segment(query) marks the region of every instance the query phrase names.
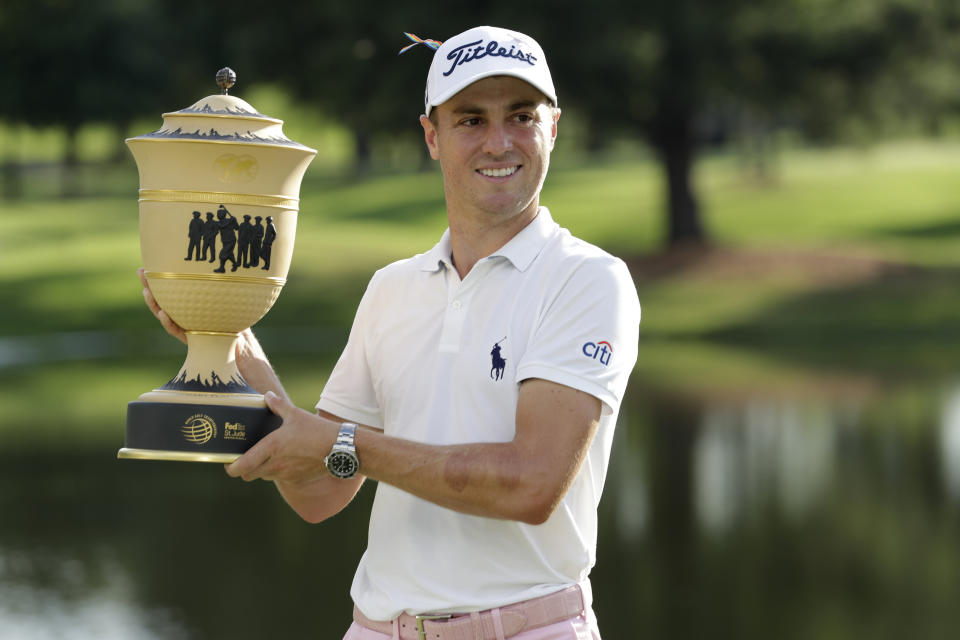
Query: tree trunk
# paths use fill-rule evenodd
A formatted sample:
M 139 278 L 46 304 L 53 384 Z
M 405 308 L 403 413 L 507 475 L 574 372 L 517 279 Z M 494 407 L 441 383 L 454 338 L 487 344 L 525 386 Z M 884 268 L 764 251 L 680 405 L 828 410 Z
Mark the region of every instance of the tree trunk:
M 2 166 L 2 188 L 3 198 L 9 201 L 20 200 L 23 196 L 23 167 L 20 160 L 20 139 L 19 126 L 13 125 L 9 136 L 12 140 L 4 153 L 5 157 Z
M 357 128 L 353 128 L 355 153 L 354 160 L 354 171 L 356 176 L 361 177 L 366 175 L 370 172 L 372 165 L 372 154 L 371 137 L 369 131 Z
M 68 198 L 80 196 L 78 139 L 77 141 L 79 127 L 69 123 L 66 128 L 66 136 L 61 179 L 61 198 Z
M 695 146 L 688 136 L 670 136 L 660 140 L 657 149 L 663 166 L 667 183 L 667 206 L 668 220 L 666 241 L 669 247 L 673 247 L 706 244 L 707 240 L 701 217 L 698 201 L 692 185 L 692 173 L 695 154 Z

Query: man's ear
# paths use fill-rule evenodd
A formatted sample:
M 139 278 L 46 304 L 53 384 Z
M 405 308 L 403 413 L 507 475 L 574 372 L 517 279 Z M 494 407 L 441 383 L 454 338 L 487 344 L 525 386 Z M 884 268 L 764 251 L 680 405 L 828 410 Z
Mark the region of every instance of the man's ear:
M 553 150 L 556 140 L 558 132 L 558 123 L 561 113 L 560 107 L 553 107 L 553 116 L 551 128 L 551 140 L 550 147 L 551 151 Z
M 435 160 L 439 160 L 439 154 L 437 144 L 437 132 L 434 123 L 425 115 L 420 115 L 420 122 L 424 130 L 424 134 L 425 142 L 432 158 Z

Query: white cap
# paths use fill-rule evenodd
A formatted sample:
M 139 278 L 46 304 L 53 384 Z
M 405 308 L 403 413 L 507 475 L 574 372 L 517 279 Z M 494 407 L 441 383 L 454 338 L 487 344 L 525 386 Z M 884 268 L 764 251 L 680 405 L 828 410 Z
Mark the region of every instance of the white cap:
M 429 116 L 432 109 L 440 105 L 471 84 L 486 77 L 497 76 L 511 76 L 524 80 L 539 90 L 556 106 L 557 97 L 543 50 L 535 40 L 521 33 L 495 27 L 484 26 L 474 28 L 448 39 L 436 50 L 428 73 L 425 101 L 425 114 Z

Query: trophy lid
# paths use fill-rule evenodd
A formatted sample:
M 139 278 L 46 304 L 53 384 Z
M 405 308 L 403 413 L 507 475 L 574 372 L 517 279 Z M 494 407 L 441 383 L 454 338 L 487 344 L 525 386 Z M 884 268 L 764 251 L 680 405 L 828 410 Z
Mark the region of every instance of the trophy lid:
M 312 149 L 289 139 L 282 131 L 283 121 L 260 113 L 247 102 L 235 96 L 228 95 L 228 91 L 236 83 L 236 73 L 226 66 L 218 72 L 216 78 L 221 93 L 208 96 L 183 109 L 163 114 L 163 126 L 157 131 L 132 138 L 128 140 L 168 140 L 234 143 L 292 147 L 317 153 Z

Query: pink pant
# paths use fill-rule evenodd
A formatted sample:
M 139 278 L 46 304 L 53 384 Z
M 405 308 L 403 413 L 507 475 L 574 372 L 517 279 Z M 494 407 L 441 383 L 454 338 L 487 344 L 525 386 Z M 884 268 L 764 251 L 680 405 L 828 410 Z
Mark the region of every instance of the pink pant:
M 587 609 L 586 616 L 582 615 L 574 618 L 510 636 L 510 640 L 602 640 L 599 631 L 592 609 Z M 391 636 L 374 631 L 353 623 L 342 640 L 392 640 Z

